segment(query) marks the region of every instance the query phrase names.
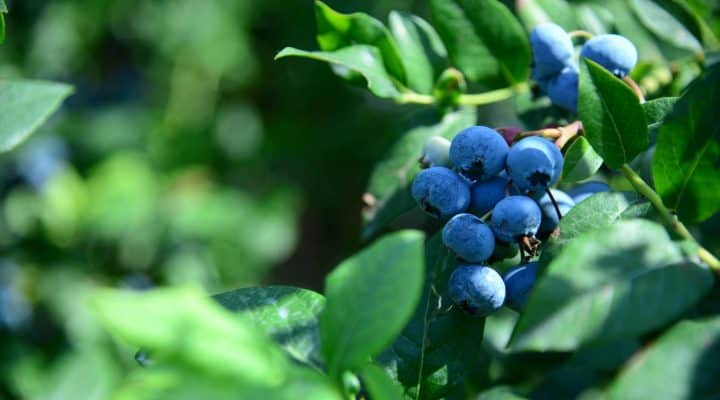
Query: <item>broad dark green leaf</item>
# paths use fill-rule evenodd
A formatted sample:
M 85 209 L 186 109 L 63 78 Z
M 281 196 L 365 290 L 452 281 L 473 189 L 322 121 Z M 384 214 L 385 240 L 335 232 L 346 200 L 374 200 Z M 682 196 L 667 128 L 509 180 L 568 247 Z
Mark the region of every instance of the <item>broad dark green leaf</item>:
M 393 36 L 398 45 L 398 51 L 402 58 L 403 65 L 407 75 L 407 86 L 418 92 L 428 94 L 432 92 L 436 78 L 447 66 L 447 51 L 439 36 L 432 26 L 420 17 L 407 13 L 394 11 L 389 14 L 389 26 Z
M 538 24 L 549 22 L 553 22 L 561 26 L 567 31 L 576 30 L 578 26 L 574 8 L 565 0 L 528 0 L 520 2 L 516 2 L 516 11 L 518 15 L 523 22 L 528 31 L 532 30 Z
M 368 45 L 376 47 L 380 53 L 382 61 L 387 71 L 399 81 L 404 83 L 406 79 L 406 73 L 401 56 L 396 44 L 386 27 L 378 20 L 367 14 L 359 12 L 350 14 L 343 14 L 333 10 L 323 2 L 315 1 L 315 12 L 317 28 L 317 40 L 321 50 L 326 52 L 330 52 L 354 45 Z
M 323 296 L 310 290 L 284 286 L 269 286 L 243 288 L 219 294 L 213 296 L 219 303 L 229 310 L 248 316 L 272 338 L 284 348 L 294 359 L 317 367 L 321 366 L 319 331 L 318 326 L 318 316 L 324 307 L 325 301 Z
M 456 308 L 448 310 L 451 302 L 447 294 L 447 283 L 450 275 L 456 266 L 456 260 L 443 245 L 439 233 L 427 241 L 425 250 L 426 278 L 422 298 L 411 320 L 404 329 L 401 335 L 377 360 L 390 374 L 404 386 L 406 397 L 417 399 L 461 398 L 468 385 L 482 385 L 477 376 L 479 368 L 487 367 L 487 361 L 481 360 L 482 341 L 486 319 L 469 316 Z
M 576 139 L 569 147 L 565 154 L 565 159 L 562 176 L 563 182 L 574 182 L 586 179 L 594 175 L 601 166 L 603 161 L 601 157 L 595 152 L 589 142 L 582 136 Z
M 96 317 L 112 334 L 131 345 L 149 349 L 155 358 L 161 362 L 165 359 L 181 360 L 185 364 L 251 385 L 264 386 L 280 385 L 285 380 L 288 366 L 285 356 L 275 344 L 270 341 L 252 321 L 229 312 L 207 297 L 202 291 L 189 288 L 166 288 L 141 293 L 128 291 L 104 290 L 96 295 L 93 303 Z
M 717 120 L 718 103 L 720 105 L 720 65 L 715 65 L 707 70 L 705 74 L 691 84 L 675 105 L 672 112 L 666 117 L 659 131 L 652 168 L 655 187 L 667 206 L 677 211 L 681 220 L 689 222 L 698 222 L 708 218 L 720 210 L 720 180 L 717 176 L 720 172 L 720 126 Z
M 409 192 L 408 188 L 415 176 L 420 170 L 418 160 L 421 155 L 425 141 L 431 136 L 442 136 L 450 139 L 463 129 L 476 123 L 476 111 L 472 108 L 463 108 L 441 116 L 434 109 L 410 121 L 411 127 L 399 137 L 389 150 L 388 154 L 376 166 L 371 175 L 367 191 L 375 198 L 376 204 L 365 213 L 366 224 L 363 231 L 363 237 L 367 238 L 374 235 L 383 229 L 400 215 L 417 206 Z
M 650 221 L 638 219 L 621 222 L 577 236 L 573 241 L 566 244 L 549 264 L 545 273 L 538 281 L 532 292 L 515 329 L 510 345 L 517 350 L 555 351 L 570 351 L 586 344 L 607 342 L 639 336 L 667 324 L 694 305 L 712 286 L 714 279 L 710 271 L 684 259 L 681 249 L 673 243 L 663 227 Z
M 624 83 L 615 77 L 611 73 L 592 61 L 583 58 L 580 75 L 578 108 L 580 118 L 583 123 L 585 135 L 595 151 L 601 156 L 609 167 L 616 169 L 629 162 L 649 145 L 648 130 L 644 112 L 634 92 Z
M 400 332 L 411 316 L 420 298 L 423 282 L 424 267 L 422 246 L 424 235 L 418 231 L 403 231 L 380 238 L 368 248 L 341 263 L 326 279 L 326 289 L 327 305 L 320 317 L 321 344 L 328 371 L 333 376 L 338 376 L 342 371 L 360 367 L 386 347 Z
M 285 48 L 276 55 L 275 59 L 280 59 L 286 57 L 300 57 L 313 59 L 330 63 L 346 68 L 362 75 L 367 82 L 367 86 L 370 91 L 378 97 L 387 98 L 395 98 L 400 94 L 382 63 L 382 59 L 376 47 L 364 45 L 354 45 L 331 52 L 314 52 L 301 50 L 290 47 Z
M 60 105 L 64 99 L 72 93 L 72 87 L 64 84 L 40 81 L 0 81 L 0 133 L 0 151 L 8 151 L 23 141 L 49 117 Z
M 697 53 L 702 53 L 702 31 L 698 19 L 693 16 L 692 13 L 683 7 L 678 2 L 671 0 L 632 0 L 630 3 L 632 9 L 637 17 L 648 30 L 663 40 L 679 48 L 688 50 Z
M 366 364 L 359 372 L 363 385 L 367 391 L 371 399 L 376 400 L 398 400 L 403 398 L 402 393 L 402 388 L 396 381 L 392 380 L 385 370 L 375 364 Z
M 527 35 L 519 21 L 513 15 L 499 0 L 431 0 L 430 4 L 433 23 L 445 43 L 452 63 L 465 74 L 468 80 L 482 83 L 494 87 L 511 85 L 526 81 L 529 75 L 530 51 Z
M 705 399 L 716 398 L 720 390 L 720 380 L 716 379 L 720 372 L 720 317 L 682 321 L 663 333 L 651 346 L 629 362 L 610 387 L 609 398 L 626 400 L 659 398 L 676 399 Z

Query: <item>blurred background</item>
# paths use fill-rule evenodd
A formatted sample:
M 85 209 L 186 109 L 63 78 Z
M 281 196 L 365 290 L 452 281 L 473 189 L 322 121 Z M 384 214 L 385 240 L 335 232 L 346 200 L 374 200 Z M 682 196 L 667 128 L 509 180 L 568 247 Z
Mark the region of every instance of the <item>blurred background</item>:
M 92 320 L 84 300 L 94 287 L 105 286 L 145 289 L 160 285 L 200 284 L 210 293 L 261 283 L 291 284 L 322 291 L 324 273 L 360 247 L 362 195 L 372 167 L 393 140 L 398 123 L 416 109 L 375 98 L 333 76 L 326 64 L 299 60 L 273 61 L 274 54 L 287 44 L 305 49 L 316 49 L 312 0 L 249 0 L 7 0 L 7 42 L 0 47 L 0 78 L 48 79 L 73 84 L 76 92 L 32 139 L 0 159 L 0 398 L 59 399 L 105 399 L 133 362 L 131 349 L 118 349 Z M 425 0 L 335 0 L 327 4 L 343 12 L 362 10 L 384 21 L 392 8 L 428 17 Z M 692 1 L 708 17 L 717 12 L 717 1 Z

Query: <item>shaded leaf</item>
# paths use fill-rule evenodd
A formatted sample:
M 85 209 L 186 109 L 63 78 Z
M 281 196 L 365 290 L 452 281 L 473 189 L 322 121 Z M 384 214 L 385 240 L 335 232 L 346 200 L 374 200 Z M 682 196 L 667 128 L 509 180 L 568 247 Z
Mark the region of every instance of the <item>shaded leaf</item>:
M 378 362 L 383 365 L 393 377 L 403 385 L 407 397 L 418 399 L 433 399 L 462 397 L 470 384 L 482 385 L 478 375 L 480 369 L 487 366 L 487 362 L 482 360 L 481 355 L 485 319 L 470 316 L 456 308 L 446 311 L 451 302 L 447 294 L 447 283 L 450 275 L 456 266 L 455 258 L 447 251 L 438 233 L 426 242 L 425 253 L 426 275 L 422 298 L 411 320 L 389 349 L 378 358 Z
M 338 376 L 342 371 L 360 367 L 387 346 L 400 332 L 418 303 L 421 294 L 424 267 L 422 252 L 423 233 L 416 231 L 402 231 L 381 238 L 364 250 L 341 263 L 326 279 L 326 289 L 327 305 L 320 317 L 321 344 L 328 371 L 333 376 Z
M 580 118 L 583 123 L 585 135 L 595 151 L 602 157 L 607 165 L 612 168 L 618 168 L 629 162 L 649 145 L 648 130 L 644 112 L 634 92 L 625 84 L 595 62 L 587 59 L 583 59 L 580 76 L 578 109 Z
M 647 123 L 651 127 L 657 124 L 661 124 L 665 118 L 672 110 L 679 97 L 663 97 L 657 99 L 649 100 L 642 104 L 642 106 L 645 112 Z
M 401 56 L 404 67 L 407 74 L 407 84 L 409 88 L 421 93 L 430 94 L 434 86 L 435 79 L 447 66 L 447 51 L 439 36 L 432 26 L 420 17 L 407 13 L 394 11 L 389 14 L 389 25 L 393 36 L 398 45 L 398 51 Z
M 602 158 L 595 152 L 589 142 L 583 136 L 579 137 L 570 145 L 565 154 L 564 159 L 565 160 L 563 169 L 562 178 L 563 182 L 574 182 L 586 179 L 594 175 L 601 166 L 603 162 Z
M 396 381 L 392 380 L 384 370 L 375 364 L 368 364 L 360 370 L 359 374 L 362 380 L 363 385 L 369 394 L 369 398 L 376 400 L 389 400 L 402 399 L 402 389 Z
M 707 319 L 683 321 L 673 326 L 652 343 L 650 347 L 629 362 L 610 387 L 609 398 L 626 400 L 656 398 L 689 399 L 714 398 L 720 391 L 720 381 L 716 378 L 720 370 L 720 317 L 705 318 Z
M 479 400 L 522 400 L 526 398 L 519 395 L 514 392 L 511 387 L 505 386 L 499 386 L 491 389 L 486 390 L 478 394 L 478 396 L 474 399 Z
M 523 22 L 528 31 L 532 30 L 538 24 L 549 22 L 553 22 L 561 26 L 567 31 L 571 31 L 578 28 L 578 24 L 576 19 L 575 10 L 566 0 L 527 0 L 520 2 L 516 2 L 516 12 Z
M 359 12 L 348 14 L 344 14 L 337 12 L 321 1 L 315 1 L 315 12 L 317 28 L 317 40 L 321 50 L 326 52 L 330 52 L 355 45 L 368 45 L 376 47 L 379 51 L 383 63 L 392 76 L 401 82 L 406 82 L 406 73 L 401 56 L 396 44 L 386 27 L 378 20 L 367 14 Z
M 702 30 L 697 19 L 693 16 L 691 12 L 681 6 L 679 3 L 672 0 L 632 0 L 630 5 L 637 17 L 648 30 L 663 40 L 679 48 L 685 49 L 697 53 L 702 51 L 702 46 L 700 42 L 702 39 Z
M 417 206 L 411 196 L 408 188 L 415 176 L 420 170 L 418 160 L 421 155 L 425 141 L 431 136 L 440 136 L 450 139 L 463 129 L 475 124 L 476 118 L 475 109 L 468 107 L 440 116 L 437 111 L 433 110 L 411 121 L 409 130 L 402 133 L 381 161 L 377 163 L 371 175 L 367 191 L 376 199 L 376 205 L 365 213 L 365 219 L 366 223 L 363 232 L 363 237 L 368 238 L 378 233 L 399 216 Z
M 717 122 L 717 106 L 720 102 L 720 65 L 715 65 L 707 70 L 705 74 L 692 83 L 676 103 L 672 111 L 665 119 L 659 131 L 652 167 L 654 183 L 666 206 L 677 211 L 681 220 L 691 222 L 698 222 L 708 218 L 720 210 L 720 182 L 717 178 L 720 171 L 720 126 Z
M 522 26 L 512 13 L 498 0 L 431 0 L 430 5 L 433 23 L 445 43 L 452 63 L 462 71 L 469 80 L 496 87 L 516 84 L 526 81 L 529 75 L 530 51 L 527 35 Z
M 252 287 L 239 289 L 215 295 L 212 297 L 227 309 L 249 317 L 272 338 L 278 343 L 296 360 L 318 367 L 322 364 L 319 346 L 318 316 L 324 307 L 325 301 L 323 296 L 310 290 L 284 286 L 270 286 L 266 287 Z
M 363 45 L 348 46 L 333 52 L 314 52 L 301 50 L 290 47 L 286 47 L 277 54 L 275 59 L 279 59 L 287 57 L 300 57 L 313 59 L 330 63 L 344 67 L 362 75 L 367 82 L 367 86 L 370 91 L 378 97 L 387 98 L 392 98 L 396 97 L 400 94 L 391 79 L 382 63 L 382 59 L 377 49 L 371 46 Z
M 550 263 L 532 291 L 514 332 L 511 344 L 514 349 L 545 351 L 550 350 L 571 351 L 585 344 L 606 342 L 638 336 L 658 328 L 676 318 L 695 304 L 713 285 L 713 277 L 711 271 L 683 259 L 682 251 L 671 241 L 664 227 L 646 220 L 628 220 L 580 235 L 563 247 Z
M 8 151 L 23 141 L 47 119 L 60 105 L 64 99 L 72 93 L 72 87 L 64 84 L 41 81 L 0 81 L 0 122 L 0 151 Z

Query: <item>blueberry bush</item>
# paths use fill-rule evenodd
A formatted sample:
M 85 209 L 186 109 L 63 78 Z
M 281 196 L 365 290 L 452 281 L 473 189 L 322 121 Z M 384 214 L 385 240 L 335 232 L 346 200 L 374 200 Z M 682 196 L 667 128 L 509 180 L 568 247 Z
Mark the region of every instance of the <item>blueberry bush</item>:
M 149 252 L 147 264 L 173 265 L 194 262 L 188 247 L 199 246 L 209 253 L 217 275 L 176 277 L 179 270 L 168 267 L 154 283 L 167 285 L 150 291 L 86 288 L 93 328 L 65 327 L 80 355 L 56 364 L 53 375 L 39 378 L 38 359 L 7 367 L 14 392 L 30 398 L 71 398 L 88 394 L 87 374 L 103 378 L 88 398 L 141 399 L 559 399 L 693 399 L 716 398 L 720 392 L 720 287 L 719 233 L 720 189 L 720 44 L 716 2 L 666 0 L 602 1 L 528 0 L 428 0 L 416 14 L 391 10 L 386 23 L 364 12 L 340 11 L 321 1 L 314 2 L 317 51 L 286 47 L 275 54 L 274 68 L 302 71 L 300 58 L 323 62 L 344 86 L 343 95 L 359 97 L 367 109 L 350 109 L 356 123 L 392 108 L 397 132 L 378 149 L 365 131 L 340 159 L 366 144 L 378 153 L 362 194 L 361 250 L 344 258 L 325 278 L 323 292 L 287 285 L 255 286 L 266 267 L 291 251 L 292 202 L 286 193 L 258 199 L 206 183 L 199 194 L 192 189 L 202 174 L 171 158 L 174 141 L 156 147 L 162 161 L 175 166 L 164 185 L 137 153 L 107 156 L 87 179 L 71 169 L 60 182 L 75 192 L 73 212 L 43 215 L 45 228 L 58 246 L 82 248 L 99 239 L 118 248 L 118 269 Z M 8 152 L 20 144 L 73 92 L 69 85 L 40 81 L 10 80 L 0 83 L 0 148 Z M 191 84 L 195 75 L 182 75 L 189 64 L 221 85 L 242 63 L 236 54 L 218 44 L 201 69 L 192 53 L 215 42 L 212 30 L 193 33 L 198 40 L 177 65 L 186 92 L 171 93 L 165 119 L 156 130 L 203 125 L 201 102 L 184 102 L 188 96 L 214 96 Z M 154 30 L 152 23 L 134 33 L 138 38 L 171 32 L 153 48 L 163 57 L 178 50 L 172 27 Z M 122 214 L 112 205 L 136 201 L 150 192 L 153 198 Z M 298 103 L 314 97 L 310 83 L 300 95 L 278 90 Z M 145 10 L 148 21 L 173 9 L 156 5 Z M 346 125 L 340 118 L 328 133 L 342 137 Z M 248 117 L 235 113 L 226 124 L 248 124 Z M 53 186 L 41 186 L 40 200 L 48 198 Z M 232 267 L 243 262 L 253 267 L 241 274 Z M 16 207 L 33 196 L 26 193 L 15 200 Z M 227 239 L 240 232 L 242 245 Z M 303 112 L 324 114 L 326 110 L 309 108 Z

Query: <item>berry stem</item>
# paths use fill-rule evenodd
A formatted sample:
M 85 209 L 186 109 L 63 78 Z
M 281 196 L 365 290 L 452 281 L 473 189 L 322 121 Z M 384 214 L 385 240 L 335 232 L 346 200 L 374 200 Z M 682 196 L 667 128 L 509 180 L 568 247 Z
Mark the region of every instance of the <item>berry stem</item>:
M 458 104 L 463 105 L 484 105 L 508 99 L 517 94 L 528 90 L 528 85 L 523 83 L 518 85 L 481 93 L 477 94 L 461 94 L 458 99 Z
M 514 141 L 515 142 L 527 137 L 532 136 L 538 136 L 551 139 L 556 139 L 561 136 L 562 132 L 559 128 L 546 128 L 544 129 L 536 130 L 520 132 L 519 134 L 515 136 Z
M 562 218 L 562 214 L 560 210 L 556 200 L 550 189 L 549 188 L 545 190 L 550 199 L 552 203 L 559 220 L 563 219 Z
M 397 103 L 402 104 L 422 104 L 427 105 L 434 104 L 435 100 L 433 96 L 421 94 L 412 91 L 408 91 L 401 94 L 396 100 Z
M 684 239 L 690 241 L 698 246 L 697 256 L 720 276 L 720 261 L 711 253 L 701 245 L 691 234 L 682 222 L 677 219 L 676 215 L 671 212 L 664 204 L 661 198 L 627 163 L 621 167 L 621 171 L 637 192 L 647 199 L 659 213 L 664 224 L 671 230 Z
M 583 38 L 587 40 L 592 38 L 593 34 L 587 31 L 581 30 L 573 30 L 575 31 L 568 32 L 568 37 L 569 35 L 571 39 L 578 38 Z
M 633 79 L 626 75 L 623 79 L 624 82 L 631 88 L 638 98 L 640 103 L 645 103 L 645 99 L 644 94 L 642 90 L 639 86 Z

